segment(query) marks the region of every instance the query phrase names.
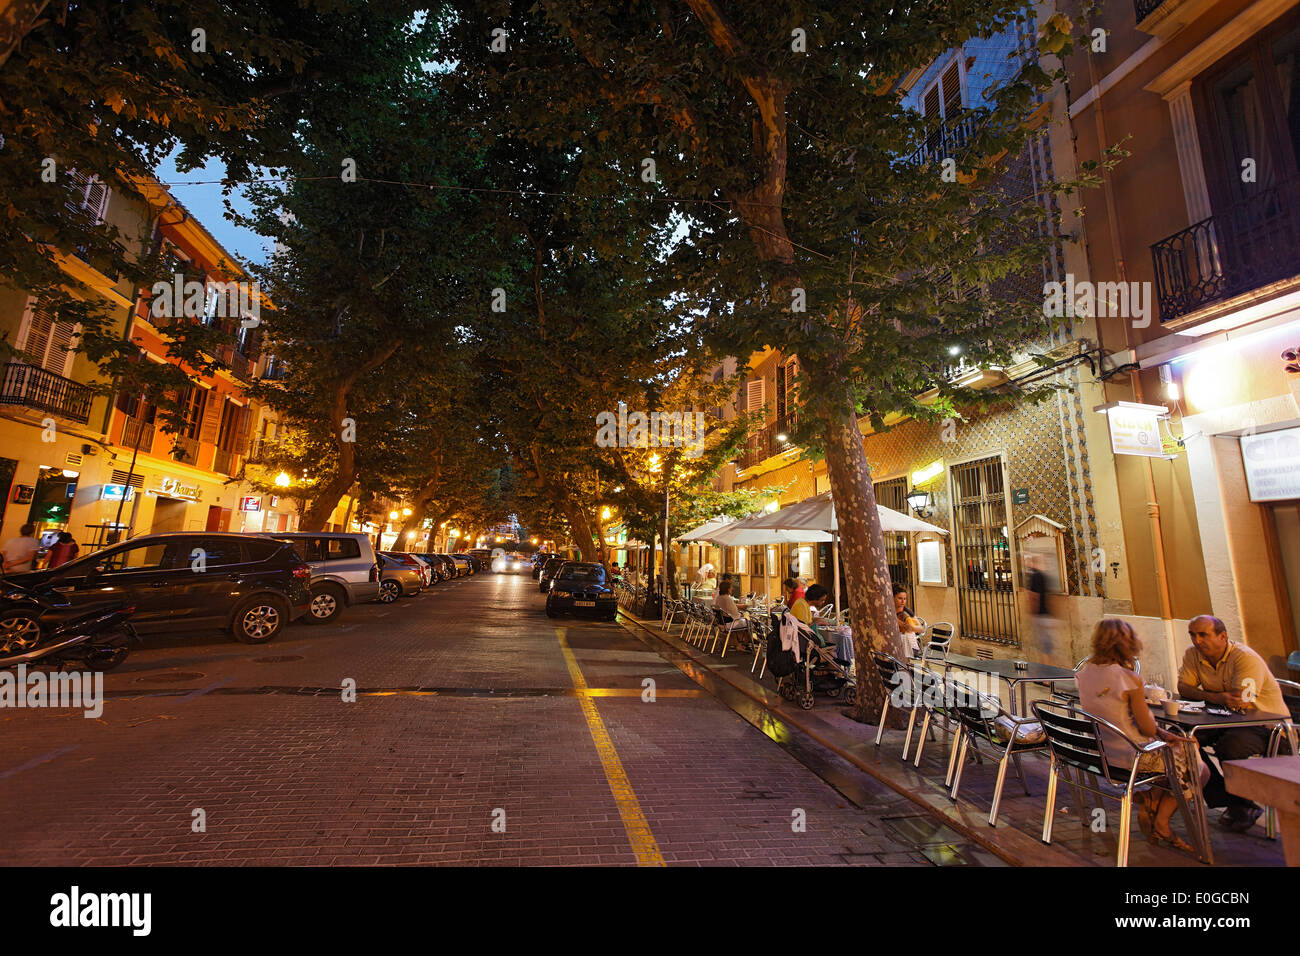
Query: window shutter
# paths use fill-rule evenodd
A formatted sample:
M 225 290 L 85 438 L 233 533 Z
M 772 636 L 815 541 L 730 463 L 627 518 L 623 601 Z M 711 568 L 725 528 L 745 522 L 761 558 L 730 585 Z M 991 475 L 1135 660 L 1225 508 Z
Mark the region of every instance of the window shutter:
M 109 195 L 109 189 L 107 185 L 97 179 L 93 179 L 88 185 L 84 207 L 89 214 L 95 224 L 102 223 L 105 219 Z
M 924 116 L 929 117 L 934 117 L 940 113 L 940 107 L 941 99 L 937 83 L 929 89 L 925 94 L 922 103 L 922 111 Z
M 747 384 L 747 398 L 746 411 L 753 412 L 762 409 L 765 405 L 765 380 L 761 378 L 749 381 Z
M 225 401 L 214 392 L 207 396 L 198 440 L 203 443 L 216 444 Z
M 245 457 L 248 457 L 250 433 L 252 422 L 252 406 L 244 406 L 241 410 L 241 415 L 236 444 L 234 450 L 235 454 Z
M 31 298 L 24 332 L 19 343 L 19 349 L 29 355 L 32 363 L 52 373 L 66 377 L 70 370 L 73 356 L 71 349 L 75 344 L 74 340 L 78 334 L 78 326 L 73 323 L 59 321 L 55 312 L 47 306 Z
M 950 118 L 958 114 L 962 108 L 959 58 L 954 58 L 952 62 L 945 70 L 942 76 L 943 114 L 946 118 Z

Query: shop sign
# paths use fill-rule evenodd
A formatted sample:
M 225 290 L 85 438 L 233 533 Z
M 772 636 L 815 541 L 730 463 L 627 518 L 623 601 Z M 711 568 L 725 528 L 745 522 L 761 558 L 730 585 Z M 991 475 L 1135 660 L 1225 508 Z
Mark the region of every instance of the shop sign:
M 1300 427 L 1244 436 L 1240 439 L 1250 501 L 1265 502 L 1300 498 Z
M 240 511 L 245 512 L 261 512 L 262 500 L 260 496 L 246 496 L 241 499 Z
M 1022 504 L 1028 504 L 1029 500 L 1029 490 L 1026 488 L 1013 489 L 1013 504 L 1021 505 Z
M 1158 458 L 1165 456 L 1159 422 L 1161 414 L 1167 411 L 1164 407 L 1125 402 L 1118 402 L 1108 408 L 1108 417 L 1110 436 L 1113 453 Z
M 201 497 L 201 490 L 199 486 L 186 484 L 175 478 L 163 477 L 160 482 L 159 493 L 167 496 L 197 500 Z
M 114 484 L 107 484 L 102 486 L 101 495 L 101 500 L 130 501 L 134 500 L 135 488 L 130 486 Z
M 18 484 L 13 487 L 12 502 L 20 504 L 30 504 L 33 500 L 34 496 L 35 486 Z

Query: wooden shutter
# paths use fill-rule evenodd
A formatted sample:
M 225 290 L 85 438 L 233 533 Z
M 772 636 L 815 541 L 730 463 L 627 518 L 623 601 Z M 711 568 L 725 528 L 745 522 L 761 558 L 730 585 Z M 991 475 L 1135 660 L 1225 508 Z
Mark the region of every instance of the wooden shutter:
M 252 421 L 252 406 L 244 406 L 241 411 L 236 443 L 234 450 L 235 454 L 245 457 L 248 457 L 250 436 Z
M 203 443 L 216 444 L 221 423 L 225 402 L 224 398 L 214 393 L 207 395 L 200 431 L 199 440 Z
M 66 377 L 69 372 L 73 357 L 72 350 L 79 327 L 73 323 L 59 321 L 56 312 L 33 299 L 29 304 L 29 311 L 25 333 L 20 344 L 20 350 L 28 354 L 34 364 L 52 373 Z
M 762 409 L 765 405 L 765 380 L 761 378 L 752 380 L 747 383 L 747 396 L 746 411 L 753 412 Z
M 922 111 L 924 116 L 929 117 L 933 117 L 940 114 L 941 108 L 941 98 L 938 83 L 925 92 L 922 103 Z
M 962 110 L 962 103 L 959 58 L 954 58 L 950 65 L 943 72 L 941 81 L 943 101 L 943 114 L 946 119 L 956 116 Z

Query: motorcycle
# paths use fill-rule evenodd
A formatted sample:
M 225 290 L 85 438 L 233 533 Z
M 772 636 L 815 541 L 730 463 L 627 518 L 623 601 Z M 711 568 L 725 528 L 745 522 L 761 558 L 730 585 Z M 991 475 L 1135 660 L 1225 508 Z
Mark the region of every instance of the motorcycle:
M 39 616 L 40 626 L 36 639 L 24 640 L 16 652 L 0 653 L 0 669 L 13 668 L 20 664 L 38 663 L 62 669 L 80 669 L 105 672 L 119 666 L 129 655 L 132 643 L 140 640 L 128 621 L 135 610 L 134 606 L 116 605 L 101 607 L 74 614 L 64 614 L 65 608 L 49 605 L 34 596 L 34 606 L 19 612 L 7 611 L 0 615 L 0 626 L 5 622 L 7 613 L 14 622 L 22 615 L 31 615 L 35 607 L 47 612 Z M 7 650 L 15 643 L 6 641 Z M 27 633 L 25 625 L 21 633 Z

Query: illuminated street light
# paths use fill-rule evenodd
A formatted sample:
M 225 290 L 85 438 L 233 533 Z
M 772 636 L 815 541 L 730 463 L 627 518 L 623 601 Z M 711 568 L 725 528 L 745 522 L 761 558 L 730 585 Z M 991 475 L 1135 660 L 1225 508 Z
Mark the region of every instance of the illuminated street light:
M 390 520 L 395 520 L 400 516 L 397 510 L 392 510 L 389 515 Z
M 611 514 L 610 508 L 607 506 L 603 508 L 601 516 L 603 520 L 607 520 L 610 518 Z
M 275 477 L 274 482 L 277 487 L 288 487 L 291 483 L 292 479 L 286 472 L 282 471 Z
M 412 513 L 412 509 L 408 508 L 402 508 L 402 516 L 410 516 Z

